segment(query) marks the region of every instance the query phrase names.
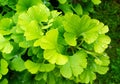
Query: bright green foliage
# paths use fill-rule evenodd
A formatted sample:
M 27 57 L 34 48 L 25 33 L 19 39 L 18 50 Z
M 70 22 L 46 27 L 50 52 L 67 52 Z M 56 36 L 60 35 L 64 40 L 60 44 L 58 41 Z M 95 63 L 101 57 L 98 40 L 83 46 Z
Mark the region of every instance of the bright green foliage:
M 106 48 L 107 48 L 109 43 L 111 42 L 111 38 L 110 40 L 109 36 L 105 35 L 100 35 L 94 45 L 94 48 L 95 52 L 99 53 L 103 53 Z
M 11 53 L 11 50 L 12 52 L 13 47 L 10 42 L 6 39 L 0 34 L 0 48 L 1 52 L 6 53 Z
M 25 66 L 28 70 L 30 72 L 33 74 L 37 73 L 39 69 L 39 67 L 40 65 L 29 60 L 28 59 L 25 63 Z
M 44 53 L 44 58 L 50 62 L 51 64 L 55 64 L 55 63 L 59 65 L 63 65 L 67 63 L 68 59 L 68 57 L 59 53 L 55 50 L 51 50 L 53 49 L 49 50 L 45 50 Z
M 93 82 L 91 81 L 96 79 L 96 77 L 95 73 L 90 70 L 84 70 L 84 71 L 80 76 L 80 81 L 83 83 L 87 83 L 91 82 L 91 83 Z
M 66 78 L 71 78 L 72 76 L 72 75 L 76 77 L 78 77 L 78 75 L 79 75 L 85 70 L 83 69 L 87 67 L 87 58 L 86 60 L 87 54 L 83 51 L 79 51 L 77 52 L 72 56 L 70 57 L 69 58 L 68 64 L 67 62 L 65 65 L 64 64 L 60 70 L 61 74 Z
M 44 36 L 40 39 L 35 42 L 34 44 L 35 46 L 40 45 L 41 48 L 46 49 L 55 49 L 57 45 L 58 31 L 59 30 L 54 29 L 49 31 L 48 31 L 45 36 Z
M 26 26 L 24 35 L 26 38 L 26 40 L 33 40 L 39 38 L 41 38 L 39 37 L 43 35 L 43 34 L 41 30 L 40 30 L 38 25 L 36 21 L 32 21 Z
M 8 65 L 8 64 L 6 60 L 2 59 L 0 61 L 0 80 L 2 77 L 2 75 L 6 75 L 8 72 L 8 67 L 7 69 Z
M 43 72 L 48 72 L 52 71 L 55 67 L 55 65 L 51 64 L 37 63 L 32 62 L 31 60 L 28 60 L 25 62 L 25 66 L 28 70 L 30 72 L 33 74 L 36 74 L 38 71 Z
M 92 0 L 93 3 L 97 5 L 101 3 L 101 0 Z
M 12 20 L 9 18 L 4 18 L 0 20 L 0 34 L 4 35 L 8 35 L 12 32 L 11 31 L 10 29 L 12 28 Z M 6 24 L 7 24 L 7 25 L 6 26 Z
M 77 36 L 76 38 L 75 34 L 70 33 L 66 32 L 64 34 L 65 40 L 68 44 L 72 46 L 76 46 L 77 44 L 77 40 L 76 42 Z
M 82 15 L 83 14 L 83 10 L 81 5 L 79 4 L 77 4 L 74 9 L 75 11 L 78 15 Z
M 2 79 L 4 80 L 0 81 L 0 84 L 8 84 L 8 80 L 7 79 Z
M 36 5 L 43 2 L 40 1 L 42 0 L 18 0 L 18 2 L 16 6 L 17 12 L 22 12 L 27 11 L 29 7 Z
M 58 0 L 59 2 L 59 3 L 63 4 L 68 0 Z
M 41 83 L 42 84 L 64 84 L 87 83 L 92 83 L 96 78 L 96 73 L 105 74 L 109 70 L 108 66 L 110 62 L 108 56 L 104 52 L 111 40 L 110 40 L 109 36 L 105 35 L 109 30 L 108 26 L 99 21 L 95 19 L 90 19 L 89 15 L 85 15 L 85 11 L 88 12 L 92 10 L 92 8 L 85 8 L 86 3 L 92 3 L 89 5 L 99 4 L 101 0 L 90 0 L 92 1 L 85 0 L 79 1 L 82 2 L 78 4 L 79 0 L 58 0 L 58 6 L 54 7 L 54 4 L 48 0 L 19 0 L 15 2 L 8 0 L 4 1 L 0 0 L 2 6 L 9 7 L 13 10 L 13 14 L 9 15 L 10 14 L 4 15 L 6 11 L 1 14 L 0 21 L 0 79 L 1 79 L 0 83 L 13 83 L 27 84 L 28 83 L 37 84 Z M 2 75 L 7 75 L 5 76 L 2 79 Z M 7 81 L 7 78 L 11 80 Z M 7 68 L 9 65 L 9 69 Z M 10 79 L 9 75 L 11 76 Z M 9 4 L 15 4 L 14 5 Z M 15 7 L 16 4 L 16 9 Z
M 43 22 L 47 22 L 48 20 L 48 18 L 50 14 L 49 10 L 46 6 L 42 4 L 38 4 L 37 6 L 33 6 L 29 8 L 27 12 L 31 19 L 39 21 L 38 22 L 38 23 Z
M 10 68 L 17 71 L 21 71 L 25 70 L 24 62 L 20 56 L 16 56 L 11 62 L 10 64 Z

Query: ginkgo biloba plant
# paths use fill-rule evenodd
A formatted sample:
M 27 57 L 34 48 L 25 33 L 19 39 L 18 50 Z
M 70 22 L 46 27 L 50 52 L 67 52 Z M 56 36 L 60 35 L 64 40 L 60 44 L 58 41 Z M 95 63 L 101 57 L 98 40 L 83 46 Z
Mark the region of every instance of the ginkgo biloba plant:
M 54 7 L 49 0 L 19 0 L 16 4 L 16 8 L 13 13 L 12 17 L 2 16 L 0 20 L 0 57 L 0 74 L 1 84 L 6 84 L 10 83 L 15 84 L 64 84 L 87 83 L 92 83 L 96 78 L 96 73 L 104 74 L 109 70 L 108 66 L 110 62 L 109 58 L 105 52 L 106 49 L 111 40 L 106 34 L 109 30 L 107 25 L 105 25 L 97 19 L 92 19 L 84 12 L 84 8 L 80 4 L 79 0 L 77 4 L 71 0 L 58 0 L 58 6 Z M 101 0 L 91 0 L 90 2 L 94 4 L 99 4 Z M 88 0 L 83 0 L 83 4 L 88 3 Z

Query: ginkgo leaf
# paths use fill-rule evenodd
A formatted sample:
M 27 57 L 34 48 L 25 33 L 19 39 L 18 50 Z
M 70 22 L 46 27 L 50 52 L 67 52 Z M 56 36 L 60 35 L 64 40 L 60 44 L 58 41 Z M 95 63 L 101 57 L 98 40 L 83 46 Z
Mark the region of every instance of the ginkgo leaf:
M 55 66 L 54 64 L 40 64 L 39 71 L 42 72 L 49 72 L 53 70 L 54 70 Z
M 12 60 L 10 64 L 10 68 L 12 68 L 12 69 L 17 71 L 21 71 L 25 70 L 24 62 L 22 58 L 19 56 L 16 57 Z
M 27 12 L 31 19 L 32 18 L 33 20 L 37 20 L 40 24 L 40 22 L 47 22 L 48 20 L 48 16 L 49 18 L 50 13 L 49 9 L 43 4 L 39 4 L 34 6 L 33 6 L 29 8 Z
M 92 0 L 93 3 L 97 5 L 101 3 L 101 0 Z
M 0 20 L 0 34 L 5 35 L 7 35 L 11 34 L 12 24 L 13 26 L 12 19 L 8 18 L 4 18 Z M 6 24 L 7 24 L 7 25 L 6 26 Z
M 13 47 L 9 41 L 7 40 L 0 34 L 0 50 L 4 53 L 10 53 L 13 49 Z
M 52 29 L 48 31 L 45 36 L 44 36 L 40 39 L 37 40 L 34 44 L 34 46 L 39 45 L 40 45 L 41 48 L 46 49 L 55 49 L 57 46 L 58 32 L 58 30 L 56 29 Z
M 84 33 L 83 36 L 86 43 L 90 44 L 94 42 L 98 37 L 98 32 L 87 32 L 89 33 Z
M 99 31 L 99 34 L 104 34 L 108 32 L 109 30 L 108 26 L 106 26 L 102 27 Z
M 92 71 L 90 69 L 86 70 L 88 69 L 84 70 L 80 76 L 80 82 L 83 83 L 87 83 L 91 82 L 96 79 L 96 74 Z
M 30 72 L 33 74 L 36 74 L 38 72 L 40 65 L 37 63 L 32 62 L 31 60 L 27 60 L 25 63 L 25 66 L 28 70 Z
M 108 66 L 110 63 L 109 56 L 105 53 L 103 53 L 103 54 L 99 56 L 94 60 L 97 65 L 104 66 Z
M 64 77 L 69 78 L 73 75 L 72 74 L 76 77 L 78 77 L 78 75 L 79 75 L 85 70 L 83 69 L 87 67 L 87 58 L 86 60 L 87 55 L 83 50 L 81 51 L 76 52 L 73 56 L 69 57 L 69 59 L 68 63 L 67 63 L 61 67 L 60 72 Z M 69 69 L 69 74 L 66 70 L 66 67 L 68 71 Z
M 111 41 L 110 37 L 106 35 L 102 34 L 104 35 L 99 35 L 98 39 L 97 40 L 94 44 L 94 48 L 95 52 L 100 53 L 104 52 L 104 51 L 108 46 L 108 45 Z
M 77 4 L 74 9 L 75 11 L 78 15 L 82 15 L 83 14 L 83 10 L 81 5 L 79 4 Z
M 22 12 L 29 10 L 27 9 L 29 8 L 40 3 L 42 3 L 42 1 L 40 0 L 19 0 L 16 6 L 16 8 L 17 12 L 21 13 Z
M 67 63 L 68 59 L 68 57 L 59 53 L 55 50 L 45 50 L 44 53 L 44 58 L 50 62 L 51 64 L 55 64 L 55 63 L 59 65 L 63 65 Z
M 89 16 L 85 15 L 80 18 L 79 16 L 74 14 L 69 13 L 65 15 L 64 18 L 63 24 L 64 26 L 65 31 L 76 35 L 78 37 L 79 36 L 84 32 L 86 32 L 95 27 L 98 22 L 96 22 L 98 21 L 93 19 L 93 21 Z
M 63 4 L 68 0 L 58 0 L 59 2 L 59 3 Z
M 76 38 L 77 39 L 75 34 L 70 33 L 66 32 L 64 34 L 65 40 L 68 44 L 72 46 L 76 46 L 77 44 Z
M 8 72 L 8 67 L 7 69 L 8 65 L 8 64 L 6 60 L 2 59 L 0 59 L 0 79 L 2 79 L 2 75 L 6 75 Z
M 43 34 L 42 30 L 40 29 L 36 21 L 32 21 L 26 26 L 24 36 L 25 36 L 27 41 L 29 40 L 33 40 L 41 37 Z

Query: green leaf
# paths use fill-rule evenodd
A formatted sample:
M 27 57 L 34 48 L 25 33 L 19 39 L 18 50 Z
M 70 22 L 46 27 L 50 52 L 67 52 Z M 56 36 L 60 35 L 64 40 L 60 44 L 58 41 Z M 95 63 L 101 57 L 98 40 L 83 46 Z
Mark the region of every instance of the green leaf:
M 77 44 L 76 38 L 77 39 L 75 35 L 75 34 L 70 33 L 66 32 L 64 34 L 65 40 L 68 44 L 72 46 L 76 46 Z
M 89 69 L 88 70 L 84 70 L 84 72 L 82 72 L 81 76 L 80 74 L 80 82 L 83 83 L 87 83 L 91 82 L 96 79 L 96 76 L 94 72 L 93 72 Z
M 54 64 L 40 64 L 39 71 L 42 72 L 49 72 L 53 70 L 54 70 L 55 66 Z
M 26 26 L 24 36 L 25 36 L 27 41 L 29 40 L 33 40 L 41 37 L 43 34 L 42 30 L 40 29 L 36 21 L 32 21 Z
M 94 60 L 97 65 L 104 66 L 108 66 L 110 63 L 109 56 L 105 53 L 103 53 L 103 54 L 99 56 Z
M 43 4 L 39 4 L 34 6 L 33 6 L 29 8 L 27 12 L 31 19 L 36 20 L 40 23 L 41 22 L 47 22 L 48 20 L 49 15 L 50 17 L 50 12 L 48 8 Z
M 37 40 L 34 44 L 34 46 L 36 46 L 40 45 L 41 48 L 46 49 L 55 49 L 57 45 L 58 34 L 58 30 L 56 29 L 52 29 L 48 31 L 45 36 L 44 36 L 40 39 Z
M 95 64 L 94 66 L 95 72 L 98 72 L 100 74 L 105 74 L 109 69 L 109 67 L 103 66 L 102 66 Z
M 2 75 L 6 75 L 8 72 L 8 67 L 7 69 L 8 65 L 8 64 L 6 60 L 2 59 L 1 58 L 0 65 L 0 72 Z
M 18 2 L 16 6 L 16 9 L 18 13 L 19 13 L 29 10 L 27 9 L 35 5 L 42 3 L 42 1 L 40 0 L 18 0 Z
M 97 23 L 97 21 L 96 20 L 92 20 L 89 16 L 85 15 L 80 18 L 78 15 L 68 13 L 68 15 L 67 13 L 64 17 L 64 19 L 63 23 L 65 31 L 71 33 L 75 34 L 77 37 L 81 35 L 82 33 L 86 32 L 91 29 L 95 27 Z
M 99 34 L 104 34 L 108 32 L 109 30 L 108 26 L 104 26 L 99 30 Z
M 102 34 L 104 35 L 99 35 L 99 37 L 98 38 L 94 44 L 94 48 L 95 52 L 99 53 L 103 53 L 104 51 L 108 46 L 108 45 L 111 41 L 110 37 L 106 35 Z
M 69 62 L 62 66 L 61 70 L 60 68 L 60 73 L 61 73 L 63 77 L 67 78 L 71 78 L 72 76 L 72 69 L 70 68 L 71 66 Z
M 61 67 L 60 72 L 64 77 L 69 78 L 73 75 L 72 74 L 76 77 L 78 77 L 78 75 L 79 75 L 85 70 L 83 69 L 87 67 L 87 58 L 86 60 L 87 54 L 82 50 L 77 52 L 73 55 L 74 56 L 69 57 L 69 59 L 68 63 L 67 63 Z M 66 71 L 66 69 L 67 69 L 67 70 Z M 69 71 L 69 72 L 68 73 L 68 71 Z
M 23 48 L 27 48 L 31 46 L 32 46 L 34 41 L 25 41 L 27 40 L 21 42 L 20 41 L 19 46 Z
M 75 35 L 79 33 L 79 29 L 78 31 L 80 22 L 80 17 L 74 14 L 69 13 L 65 15 L 64 18 L 63 23 L 65 31 L 71 33 L 75 34 Z
M 59 2 L 59 3 L 63 4 L 68 0 L 58 0 Z
M 8 0 L 0 0 L 0 5 L 4 6 L 8 4 Z
M 74 9 L 75 11 L 78 15 L 82 15 L 83 14 L 83 10 L 81 5 L 79 4 L 77 4 Z
M 101 0 L 92 0 L 92 1 L 95 5 L 99 5 L 101 2 Z
M 68 59 L 68 57 L 59 53 L 55 50 L 45 50 L 44 53 L 44 58 L 50 62 L 51 64 L 55 64 L 55 63 L 59 65 L 63 65 L 67 63 Z
M 12 34 L 11 37 L 14 41 L 14 42 L 18 43 L 24 41 L 25 39 L 24 35 L 22 34 Z
M 8 80 L 6 78 L 1 81 L 0 80 L 0 84 L 8 84 Z
M 16 56 L 11 62 L 10 64 L 10 68 L 14 69 L 12 70 L 20 71 L 20 72 L 24 70 L 25 70 L 24 62 L 22 58 L 20 56 Z
M 84 33 L 83 36 L 86 43 L 90 44 L 94 42 L 98 37 L 98 32 L 86 32 L 88 33 Z
M 12 21 L 10 18 L 4 18 L 0 20 L 0 33 L 3 35 L 8 35 L 12 32 L 10 31 L 12 28 L 12 24 L 13 26 Z M 7 25 L 6 26 L 6 24 L 7 24 Z
M 6 40 L 0 33 L 0 50 L 4 53 L 11 53 L 11 52 L 13 49 L 13 47 L 8 40 Z
M 37 63 L 32 62 L 31 60 L 27 60 L 25 63 L 25 67 L 27 68 L 30 73 L 35 74 L 38 72 L 40 65 Z

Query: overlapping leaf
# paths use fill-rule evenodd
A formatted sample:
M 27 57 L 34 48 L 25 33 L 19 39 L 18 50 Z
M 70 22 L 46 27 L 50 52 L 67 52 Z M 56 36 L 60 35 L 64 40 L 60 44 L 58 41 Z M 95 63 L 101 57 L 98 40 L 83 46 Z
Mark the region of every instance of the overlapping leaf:
M 12 25 L 12 20 L 9 18 L 4 18 L 0 20 L 0 34 L 5 35 L 9 35 L 11 32 L 12 27 L 13 23 Z M 7 24 L 7 25 L 6 26 L 6 24 Z
M 57 52 L 56 50 L 52 49 L 47 49 L 49 50 L 45 50 L 44 53 L 44 58 L 50 62 L 51 64 L 55 64 L 55 63 L 59 65 L 63 65 L 67 63 L 68 59 L 68 57 Z
M 43 4 L 38 4 L 38 5 L 30 7 L 27 12 L 31 19 L 37 20 L 39 23 L 42 22 L 47 22 L 48 20 L 48 16 L 49 18 L 50 13 L 49 9 Z
M 55 49 L 57 46 L 58 32 L 58 30 L 56 29 L 51 29 L 53 30 L 49 30 L 46 34 L 46 35 L 39 39 L 34 43 L 34 46 L 39 46 L 39 44 L 41 48 L 46 49 Z
M 8 65 L 8 64 L 6 60 L 2 59 L 0 61 L 0 80 L 2 77 L 2 75 L 6 75 L 8 72 L 8 67 L 7 69 Z
M 0 34 L 0 50 L 4 53 L 11 53 L 11 52 L 13 49 L 13 47 L 9 41 L 7 40 Z
M 72 75 L 76 77 L 78 77 L 78 75 L 79 75 L 85 70 L 83 69 L 87 67 L 87 58 L 86 60 L 87 54 L 83 51 L 79 51 L 77 52 L 73 55 L 74 56 L 69 57 L 69 61 L 64 65 L 62 67 L 60 70 L 60 72 L 62 75 L 63 76 L 66 78 L 71 78 L 72 76 Z
M 55 65 L 53 64 L 49 64 L 39 63 L 35 63 L 30 60 L 28 60 L 25 62 L 25 66 L 28 70 L 30 72 L 33 74 L 36 74 L 38 71 L 43 72 L 48 72 L 52 71 L 55 67 Z
M 16 56 L 11 62 L 10 64 L 10 68 L 17 71 L 21 71 L 25 70 L 24 61 L 20 56 Z
M 102 34 L 104 35 L 99 35 L 99 36 L 94 45 L 94 48 L 95 52 L 99 53 L 103 53 L 104 51 L 108 46 L 108 45 L 111 41 L 110 37 L 106 35 Z
M 30 8 L 32 6 L 42 3 L 42 1 L 40 0 L 18 0 L 18 2 L 16 6 L 17 12 L 20 12 L 18 13 L 22 12 L 27 11 L 29 7 Z

